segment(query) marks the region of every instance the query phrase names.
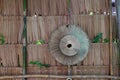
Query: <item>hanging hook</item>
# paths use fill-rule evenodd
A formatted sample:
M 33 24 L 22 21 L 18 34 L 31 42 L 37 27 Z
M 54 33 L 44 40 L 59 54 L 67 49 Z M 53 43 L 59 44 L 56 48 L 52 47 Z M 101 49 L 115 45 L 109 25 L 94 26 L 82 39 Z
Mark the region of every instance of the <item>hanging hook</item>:
M 69 77 L 65 80 L 71 80 L 73 79 Z
M 71 65 L 68 65 L 68 78 L 65 80 L 72 80 L 71 73 Z

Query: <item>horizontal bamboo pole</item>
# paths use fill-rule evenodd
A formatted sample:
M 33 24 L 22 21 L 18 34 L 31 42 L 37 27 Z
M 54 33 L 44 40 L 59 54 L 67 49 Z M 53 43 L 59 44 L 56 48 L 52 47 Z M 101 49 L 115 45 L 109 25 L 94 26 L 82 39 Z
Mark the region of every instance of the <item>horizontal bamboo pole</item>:
M 15 76 L 0 76 L 0 79 L 7 79 L 10 78 L 8 79 L 12 78 L 10 79 L 17 78 L 68 78 L 68 76 L 62 75 L 19 75 Z M 102 75 L 73 75 L 70 77 L 75 78 L 94 78 L 107 79 L 120 79 L 120 77 L 118 76 Z

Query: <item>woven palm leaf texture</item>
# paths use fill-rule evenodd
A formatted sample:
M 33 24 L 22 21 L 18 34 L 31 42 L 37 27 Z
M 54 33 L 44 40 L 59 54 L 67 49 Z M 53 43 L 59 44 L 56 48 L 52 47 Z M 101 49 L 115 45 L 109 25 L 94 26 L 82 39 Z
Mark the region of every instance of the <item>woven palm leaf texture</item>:
M 49 46 L 50 54 L 59 62 L 65 65 L 72 65 L 76 64 L 80 62 L 87 56 L 89 48 L 89 41 L 88 37 L 84 31 L 78 26 L 70 24 L 71 25 L 64 25 L 55 30 L 51 35 L 50 41 L 49 42 Z

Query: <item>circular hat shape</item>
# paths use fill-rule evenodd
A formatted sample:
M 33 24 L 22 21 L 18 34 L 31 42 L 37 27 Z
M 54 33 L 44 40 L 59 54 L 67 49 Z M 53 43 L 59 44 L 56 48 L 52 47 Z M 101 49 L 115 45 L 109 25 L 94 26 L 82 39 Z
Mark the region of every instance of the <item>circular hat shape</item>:
M 80 44 L 78 39 L 72 35 L 68 35 L 64 37 L 60 40 L 60 49 L 63 54 L 67 56 L 73 56 L 77 54 L 80 48 Z
M 89 47 L 89 40 L 86 34 L 79 26 L 73 25 L 64 25 L 60 27 L 52 33 L 51 38 L 49 42 L 49 49 L 52 56 L 59 62 L 65 65 L 73 65 L 78 63 L 84 59 L 87 55 Z

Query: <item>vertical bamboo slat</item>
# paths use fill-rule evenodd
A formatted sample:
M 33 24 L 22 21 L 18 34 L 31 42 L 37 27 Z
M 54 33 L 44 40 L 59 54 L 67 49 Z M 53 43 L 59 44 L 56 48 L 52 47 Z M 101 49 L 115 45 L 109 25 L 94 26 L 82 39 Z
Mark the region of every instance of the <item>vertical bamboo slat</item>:
M 112 48 L 112 43 L 113 39 L 112 34 L 112 5 L 109 6 L 111 7 L 109 7 L 111 11 L 110 12 L 110 16 L 108 17 L 110 17 L 109 21 L 110 25 L 110 30 L 109 28 L 110 33 L 109 37 L 110 35 L 110 46 L 109 44 L 110 52 L 110 75 L 113 75 L 113 57 L 112 53 L 113 55 Z M 113 2 L 110 0 L 109 3 L 110 4 Z

